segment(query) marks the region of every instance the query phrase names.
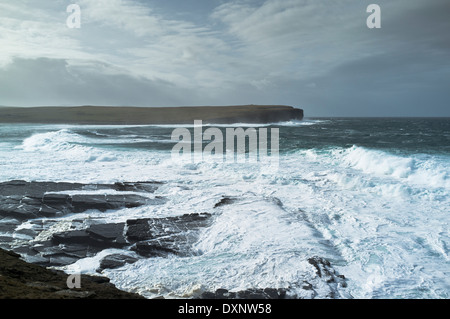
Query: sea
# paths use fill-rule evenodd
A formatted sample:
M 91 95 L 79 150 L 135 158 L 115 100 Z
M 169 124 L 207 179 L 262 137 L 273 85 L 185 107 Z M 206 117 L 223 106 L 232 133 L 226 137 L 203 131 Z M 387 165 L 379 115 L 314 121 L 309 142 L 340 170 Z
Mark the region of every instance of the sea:
M 450 297 L 450 118 L 305 118 L 304 120 L 260 125 L 254 124 L 204 125 L 203 130 L 213 126 L 223 131 L 229 127 L 278 130 L 279 144 L 276 167 L 261 161 L 199 160 L 193 161 L 173 157 L 172 151 L 175 144 L 171 134 L 179 127 L 194 131 L 194 125 L 82 125 L 0 124 L 0 182 L 15 180 L 97 183 L 152 181 L 164 182 L 154 195 L 168 199 L 163 205 L 126 208 L 111 212 L 94 211 L 59 217 L 62 225 L 71 219 L 88 218 L 111 222 L 121 222 L 133 218 L 177 216 L 188 213 L 210 213 L 214 216 L 213 223 L 199 232 L 192 256 L 177 256 L 146 258 L 116 269 L 106 269 L 102 272 L 120 289 L 136 292 L 146 297 L 189 298 L 201 292 L 222 288 L 234 291 L 264 287 L 298 289 L 300 294 L 302 283 L 315 279 L 308 259 L 314 256 L 326 258 L 338 273 L 346 276 L 347 286 L 339 288 L 341 298 L 371 298 L 446 299 Z M 95 274 L 101 257 L 121 250 L 108 248 L 94 256 L 82 259 L 63 269 Z M 226 205 L 216 206 L 223 198 L 235 199 Z M 326 291 L 322 294 L 319 286 L 316 298 L 326 298 Z M 54 226 L 49 232 L 62 231 Z

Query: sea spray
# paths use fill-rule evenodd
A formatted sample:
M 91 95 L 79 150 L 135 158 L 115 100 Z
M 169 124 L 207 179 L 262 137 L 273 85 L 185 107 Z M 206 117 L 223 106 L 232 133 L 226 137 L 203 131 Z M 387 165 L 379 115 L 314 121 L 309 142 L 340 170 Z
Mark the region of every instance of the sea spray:
M 234 291 L 251 287 L 278 288 L 296 287 L 299 296 L 325 298 L 332 288 L 318 278 L 315 267 L 307 261 L 315 256 L 326 258 L 338 273 L 345 275 L 347 286 L 338 288 L 338 296 L 364 298 L 448 298 L 448 266 L 450 241 L 448 208 L 450 204 L 449 166 L 450 160 L 449 121 L 445 119 L 307 119 L 303 122 L 256 125 L 205 125 L 204 129 L 217 128 L 226 133 L 226 127 L 265 129 L 279 128 L 279 170 L 271 170 L 262 163 L 201 161 L 195 163 L 173 160 L 171 150 L 176 143 L 170 139 L 175 126 L 123 126 L 0 125 L 0 181 L 25 180 L 109 183 L 135 181 L 157 181 L 163 184 L 154 194 L 167 200 L 161 205 L 129 208 L 106 212 L 93 210 L 70 216 L 43 219 L 35 223 L 25 222 L 14 231 L 18 245 L 35 230 L 41 232 L 43 238 L 49 238 L 55 233 L 70 230 L 71 225 L 85 226 L 76 220 L 85 220 L 96 224 L 125 222 L 130 219 L 178 216 L 187 213 L 210 213 L 214 222 L 200 231 L 198 241 L 190 248 L 198 251 L 197 255 L 144 258 L 116 269 L 105 269 L 102 274 L 108 276 L 116 286 L 149 296 L 181 297 L 192 291 L 192 296 L 221 287 Z M 76 263 L 86 273 L 95 273 L 102 258 L 110 254 L 130 254 L 135 252 L 120 250 L 106 250 Z M 303 281 L 307 281 L 315 291 L 305 290 Z M 4 218 L 0 222 L 4 228 L 12 220 Z M 193 133 L 193 123 L 185 126 Z

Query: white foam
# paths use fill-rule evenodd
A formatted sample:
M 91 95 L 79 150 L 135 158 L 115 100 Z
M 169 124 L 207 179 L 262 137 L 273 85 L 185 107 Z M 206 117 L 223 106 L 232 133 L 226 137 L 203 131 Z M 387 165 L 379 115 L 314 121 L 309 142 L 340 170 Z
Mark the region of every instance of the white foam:
M 62 220 L 58 222 L 46 229 L 42 231 L 35 237 L 33 241 L 37 242 L 41 241 L 45 241 L 51 239 L 53 234 L 62 232 L 72 230 L 72 221 L 67 219 L 62 219 Z
M 185 297 L 190 294 L 197 294 L 203 291 L 213 291 L 219 287 L 235 291 L 251 288 L 299 288 L 296 292 L 305 296 L 311 293 L 301 289 L 304 280 L 317 281 L 315 270 L 306 260 L 316 253 L 320 255 L 323 249 L 317 242 L 317 234 L 305 223 L 281 209 L 277 203 L 267 199 L 256 199 L 252 198 L 228 206 L 215 218 L 212 226 L 202 231 L 200 239 L 193 248 L 202 255 L 181 258 L 173 257 L 142 260 L 132 265 L 125 266 L 122 271 L 105 271 L 114 283 L 127 290 L 133 289 L 148 297 L 162 294 L 166 297 Z M 325 286 L 323 295 L 329 292 Z
M 66 151 L 71 149 L 76 145 L 72 143 L 82 143 L 83 139 L 79 135 L 74 133 L 67 129 L 61 129 L 61 130 L 49 132 L 35 134 L 30 137 L 26 138 L 23 142 L 21 146 L 25 151 Z
M 193 213 L 209 212 L 214 214 L 214 224 L 202 231 L 195 249 L 202 252 L 200 256 L 159 258 L 139 261 L 116 270 L 104 270 L 118 287 L 137 291 L 149 297 L 160 294 L 169 297 L 191 296 L 220 287 L 235 290 L 253 287 L 284 287 L 298 284 L 301 279 L 314 280 L 314 271 L 304 258 L 317 255 L 332 259 L 335 267 L 349 279 L 348 292 L 359 298 L 402 296 L 448 298 L 448 272 L 446 268 L 449 257 L 450 238 L 448 229 L 450 198 L 448 157 L 422 154 L 402 155 L 360 147 L 304 150 L 280 155 L 279 169 L 275 171 L 261 165 L 211 162 L 190 163 L 172 160 L 170 152 L 129 149 L 104 149 L 92 146 L 94 138 L 86 138 L 64 126 L 53 132 L 34 134 L 17 149 L 7 145 L 0 153 L 0 180 L 18 179 L 109 183 L 119 181 L 156 180 L 166 182 L 153 194 L 167 198 L 167 203 L 155 206 L 134 208 L 102 213 L 93 211 L 66 217 L 42 234 L 40 238 L 49 238 L 55 232 L 67 230 L 73 218 L 97 218 L 107 222 L 121 222 L 131 218 L 159 217 Z M 102 254 L 84 262 L 80 267 L 86 272 L 95 270 Z M 224 197 L 236 197 L 243 201 L 218 208 L 213 208 Z M 327 296 L 324 288 L 320 295 Z
M 119 254 L 134 257 L 138 256 L 133 252 L 125 250 L 112 248 L 110 249 L 105 249 L 93 256 L 92 257 L 88 257 L 81 259 L 74 263 L 69 265 L 60 267 L 55 267 L 58 269 L 63 270 L 68 273 L 81 274 L 98 274 L 97 271 L 100 265 L 100 261 L 105 257 L 109 255 L 115 254 Z
M 327 120 L 308 119 L 298 120 L 300 121 L 294 120 L 276 123 L 272 125 L 278 126 L 295 127 L 305 126 L 309 126 L 319 124 L 328 123 L 331 121 Z
M 330 122 L 326 120 L 304 119 L 306 120 L 294 120 L 278 122 L 262 123 L 250 123 L 240 122 L 223 124 L 213 123 L 208 123 L 203 120 L 203 126 L 206 127 L 256 127 L 279 126 L 285 126 L 289 127 L 298 126 L 306 126 Z M 154 125 L 149 125 L 150 127 L 173 128 L 184 128 L 182 127 L 190 128 L 194 128 L 194 123 L 188 123 L 186 124 L 176 124 Z
M 385 177 L 391 177 L 400 182 L 405 182 L 409 185 L 450 189 L 450 170 L 447 164 L 450 159 L 446 158 L 441 159 L 437 156 L 431 156 L 423 154 L 419 154 L 412 157 L 394 155 L 383 151 L 367 149 L 362 147 L 354 146 L 344 149 L 340 148 L 332 150 L 329 154 L 318 153 L 313 150 L 306 151 L 305 155 L 312 159 L 333 163 L 348 168 L 357 169 L 370 176 Z
M 298 158 L 287 159 L 279 166 L 284 168 L 276 178 L 277 186 L 282 181 L 288 185 L 281 187 L 274 195 L 281 199 L 286 208 L 302 207 L 307 217 L 326 239 L 330 240 L 347 262 L 340 270 L 350 280 L 349 287 L 353 296 L 361 298 L 382 297 L 391 296 L 415 298 L 419 296 L 433 298 L 442 298 L 449 295 L 444 288 L 449 284 L 435 278 L 446 278 L 442 265 L 448 262 L 449 233 L 445 226 L 449 221 L 448 208 L 450 204 L 448 177 L 448 158 L 421 154 L 410 156 L 401 156 L 354 146 L 348 149 L 312 150 L 298 152 Z M 290 177 L 280 179 L 283 173 L 290 173 Z M 299 196 L 297 200 L 293 195 L 297 189 Z M 397 290 L 397 294 L 393 294 L 392 289 Z
M 65 160 L 77 160 L 86 162 L 99 161 L 113 161 L 117 158 L 112 153 L 84 145 L 88 143 L 89 140 L 67 129 L 60 129 L 62 130 L 35 134 L 30 137 L 25 139 L 19 149 L 23 149 L 29 156 L 38 155 L 49 155 L 56 159 L 59 158 Z

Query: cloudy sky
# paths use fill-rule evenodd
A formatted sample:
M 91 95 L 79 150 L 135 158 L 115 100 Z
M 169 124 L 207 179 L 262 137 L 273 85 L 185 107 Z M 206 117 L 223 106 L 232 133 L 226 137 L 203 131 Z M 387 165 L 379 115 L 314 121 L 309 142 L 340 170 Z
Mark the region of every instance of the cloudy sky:
M 284 104 L 303 108 L 307 116 L 450 116 L 450 0 L 442 0 L 158 0 L 0 0 L 0 105 L 15 106 L 65 105 L 125 105 L 150 106 L 264 104 Z M 368 29 L 366 6 L 376 2 L 381 8 L 381 29 Z M 78 4 L 81 9 L 81 28 L 68 28 L 66 21 L 70 14 L 65 11 L 69 4 Z

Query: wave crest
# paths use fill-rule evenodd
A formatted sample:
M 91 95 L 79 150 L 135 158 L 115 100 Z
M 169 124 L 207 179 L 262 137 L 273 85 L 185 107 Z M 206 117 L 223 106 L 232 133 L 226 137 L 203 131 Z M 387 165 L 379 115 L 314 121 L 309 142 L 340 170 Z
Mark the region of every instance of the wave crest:
M 397 179 L 404 180 L 412 184 L 449 188 L 450 187 L 448 167 L 445 164 L 443 160 L 442 164 L 437 157 L 433 157 L 423 154 L 419 154 L 411 157 L 395 155 L 379 150 L 372 150 L 357 146 L 353 146 L 347 149 L 333 150 L 333 156 L 345 166 L 357 169 L 367 174 L 382 176 L 389 176 Z
M 90 147 L 85 145 L 88 141 L 82 136 L 67 129 L 60 129 L 62 130 L 35 134 L 25 139 L 20 146 L 24 151 L 50 154 L 56 157 L 61 157 L 72 160 L 84 161 L 88 162 L 93 161 L 113 161 L 117 158 L 111 153 Z

